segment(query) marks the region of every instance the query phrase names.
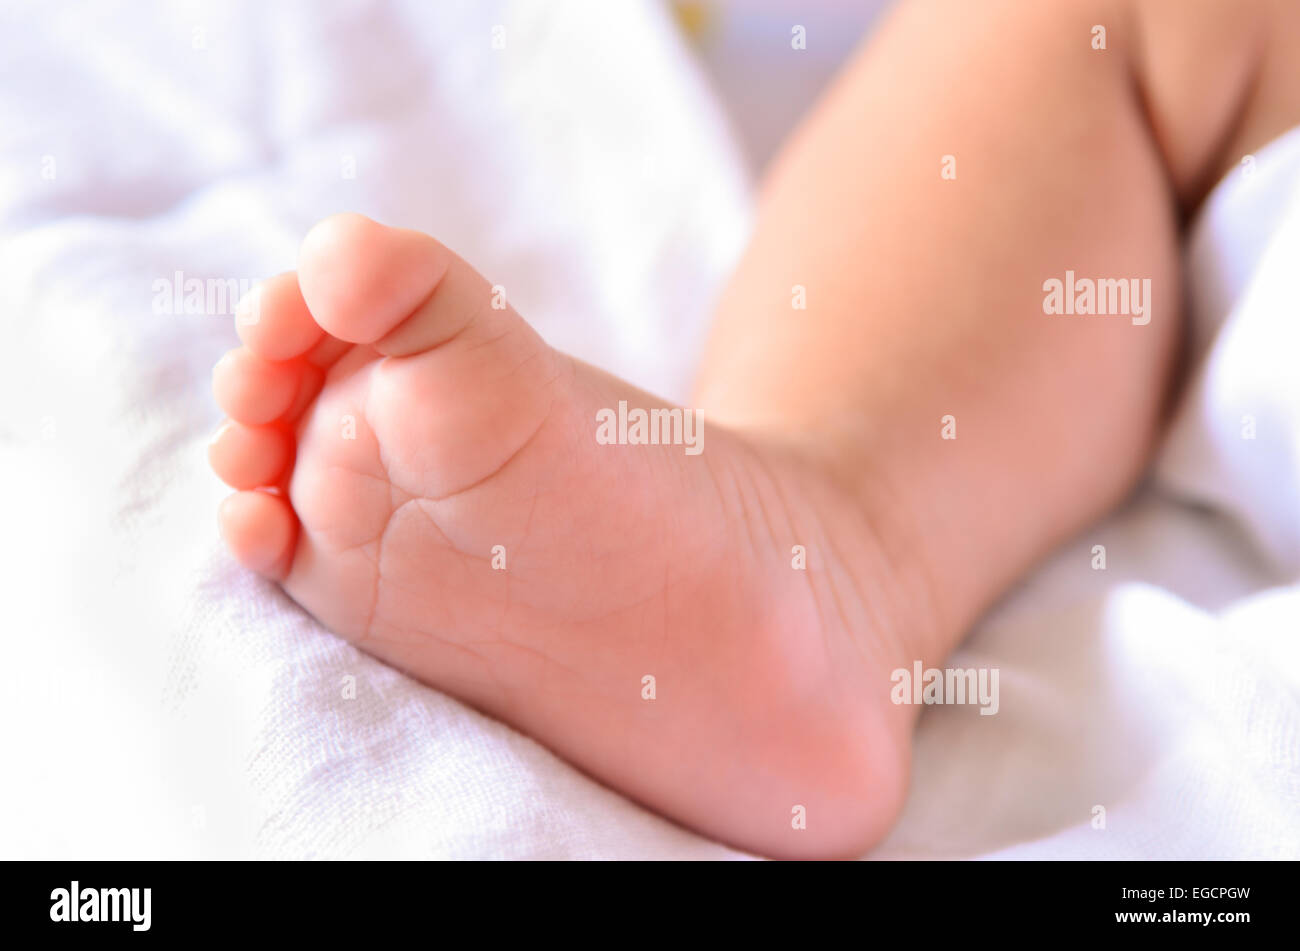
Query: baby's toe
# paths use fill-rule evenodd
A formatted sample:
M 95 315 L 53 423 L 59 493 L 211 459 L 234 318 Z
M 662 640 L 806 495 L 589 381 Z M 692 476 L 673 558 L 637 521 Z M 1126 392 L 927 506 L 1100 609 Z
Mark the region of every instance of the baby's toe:
M 278 484 L 288 469 L 292 451 L 291 442 L 286 432 L 276 427 L 249 426 L 232 420 L 221 427 L 211 441 L 209 448 L 209 461 L 215 473 L 230 486 L 237 489 L 249 489 Z
M 300 363 L 277 363 L 268 361 L 258 356 L 245 346 L 227 353 L 216 365 L 213 372 L 213 390 L 218 405 L 231 418 L 248 425 L 263 425 L 279 418 L 291 409 L 304 378 L 304 366 Z
M 236 329 L 241 339 L 250 350 L 267 361 L 286 361 L 305 354 L 318 344 L 325 333 L 311 316 L 301 293 L 296 272 L 286 272 L 265 280 L 252 289 L 240 302 L 236 311 Z
M 277 580 L 285 577 L 292 561 L 297 532 L 297 519 L 290 505 L 283 497 L 260 491 L 241 491 L 225 499 L 219 509 L 218 517 L 221 534 L 236 559 L 247 568 Z
M 455 314 L 461 324 L 487 303 L 491 295 L 485 282 L 435 239 L 423 233 L 385 226 L 358 214 L 341 214 L 325 219 L 312 228 L 304 240 L 299 255 L 299 285 L 313 317 L 331 336 L 356 343 L 376 344 L 403 324 L 425 304 L 454 266 L 467 271 L 481 287 L 467 313 Z M 398 351 L 404 353 L 426 348 L 437 343 L 435 339 Z M 380 346 L 384 353 L 394 352 Z

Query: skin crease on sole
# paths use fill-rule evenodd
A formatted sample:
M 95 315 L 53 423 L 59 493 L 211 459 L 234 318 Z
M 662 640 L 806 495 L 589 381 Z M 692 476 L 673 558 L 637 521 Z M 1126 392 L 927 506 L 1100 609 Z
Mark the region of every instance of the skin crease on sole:
M 242 305 L 235 324 L 243 344 L 215 366 L 213 394 L 228 419 L 208 449 L 213 470 L 236 491 L 219 511 L 220 530 L 236 560 L 275 581 L 323 625 L 371 654 L 527 733 L 591 776 L 685 826 L 742 849 L 777 857 L 854 857 L 881 840 L 903 808 L 916 707 L 891 702 L 892 670 L 938 666 L 994 599 L 1056 544 L 1116 504 L 1142 473 L 1171 391 L 1180 336 L 1178 229 L 1216 175 L 1299 119 L 1300 105 L 1279 94 L 1280 60 L 1300 36 L 1294 4 L 1068 0 L 1047 4 L 904 0 L 792 139 L 765 185 L 754 239 L 722 298 L 696 394 L 705 422 L 702 453 L 677 445 L 607 445 L 596 440 L 598 413 L 668 404 L 548 346 L 478 272 L 433 238 L 350 214 L 325 219 L 306 235 L 295 270 L 266 280 Z M 1043 317 L 1042 282 L 1066 271 L 1152 281 L 1151 324 Z M 1095 23 L 1109 25 L 1106 55 L 1089 46 Z M 805 287 L 808 307 L 791 319 L 791 286 Z M 941 157 L 956 154 L 957 179 L 939 178 Z M 956 417 L 958 440 L 940 438 L 946 414 Z M 953 93 L 952 76 L 981 77 Z

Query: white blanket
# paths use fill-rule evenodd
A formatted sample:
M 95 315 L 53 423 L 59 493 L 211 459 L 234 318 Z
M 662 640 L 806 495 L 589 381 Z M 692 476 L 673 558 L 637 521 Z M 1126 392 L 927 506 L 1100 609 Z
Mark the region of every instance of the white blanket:
M 166 3 L 0 6 L 0 528 L 0 608 L 7 656 L 0 685 L 0 857 L 725 857 L 739 854 L 675 827 L 586 778 L 526 738 L 350 648 L 225 556 L 215 533 L 214 508 L 225 491 L 205 469 L 205 439 L 220 417 L 208 394 L 208 368 L 235 339 L 224 289 L 292 267 L 297 240 L 315 219 L 345 208 L 435 233 L 495 278 L 553 343 L 671 397 L 683 395 L 715 292 L 743 242 L 750 215 L 748 186 L 716 105 L 656 3 Z M 1300 251 L 1300 137 L 1292 136 L 1216 192 L 1192 250 L 1199 367 L 1153 481 L 1120 513 L 1082 536 L 1009 596 L 953 661 L 1001 668 L 1000 714 L 936 707 L 920 723 L 912 798 L 879 856 L 1300 856 L 1300 464 L 1295 260 Z M 206 296 L 201 313 L 186 313 L 185 296 L 195 278 Z M 1093 545 L 1106 545 L 1107 570 L 1091 569 Z M 1093 829 L 1094 806 L 1105 807 L 1106 829 Z M 1256 438 L 1239 438 L 1249 414 Z

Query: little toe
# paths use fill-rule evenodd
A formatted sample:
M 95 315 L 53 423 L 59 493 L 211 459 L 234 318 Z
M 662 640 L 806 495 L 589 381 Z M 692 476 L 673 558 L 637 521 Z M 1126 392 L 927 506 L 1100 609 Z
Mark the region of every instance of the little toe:
M 240 338 L 250 350 L 269 361 L 290 360 L 306 353 L 318 344 L 325 333 L 312 317 L 303 298 L 295 272 L 285 272 L 259 283 L 240 301 L 236 309 L 236 328 Z
M 292 452 L 292 445 L 288 433 L 277 427 L 249 426 L 232 420 L 224 424 L 214 436 L 209 446 L 209 462 L 217 476 L 233 488 L 247 489 L 278 484 L 288 469 Z
M 297 520 L 289 504 L 283 497 L 260 491 L 240 491 L 224 500 L 219 509 L 218 518 L 221 534 L 236 560 L 249 569 L 276 580 L 286 577 L 292 560 L 297 531 Z

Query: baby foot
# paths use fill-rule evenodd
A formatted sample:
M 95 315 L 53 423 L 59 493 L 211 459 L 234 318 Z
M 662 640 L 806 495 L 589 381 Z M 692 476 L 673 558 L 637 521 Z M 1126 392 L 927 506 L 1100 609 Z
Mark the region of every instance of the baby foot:
M 368 652 L 526 732 L 598 779 L 688 826 L 742 848 L 778 856 L 855 855 L 881 837 L 902 805 L 912 708 L 891 705 L 889 672 L 913 661 L 889 604 L 889 570 L 861 506 L 799 448 L 710 426 L 697 454 L 684 445 L 610 444 L 596 435 L 609 411 L 666 408 L 666 404 L 545 344 L 487 280 L 431 237 L 343 214 L 316 225 L 303 242 L 298 271 L 266 280 L 241 307 L 236 325 L 244 345 L 223 357 L 213 373 L 216 399 L 229 418 L 210 446 L 211 466 L 236 492 L 219 510 L 222 535 L 240 563 L 273 579 L 323 624 Z

